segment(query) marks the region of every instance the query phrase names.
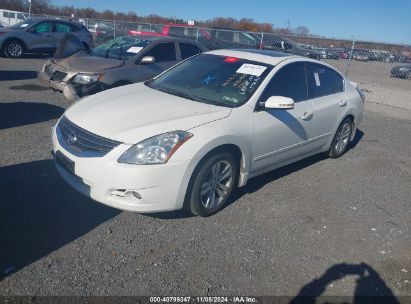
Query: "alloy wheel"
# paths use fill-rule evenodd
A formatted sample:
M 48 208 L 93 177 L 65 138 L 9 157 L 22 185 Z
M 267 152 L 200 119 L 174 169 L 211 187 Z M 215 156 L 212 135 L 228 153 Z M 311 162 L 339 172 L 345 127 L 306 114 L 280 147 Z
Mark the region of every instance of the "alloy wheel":
M 348 121 L 346 121 L 340 129 L 337 135 L 335 143 L 335 150 L 337 154 L 342 154 L 346 148 L 349 142 L 351 134 L 352 124 Z
M 229 161 L 223 160 L 219 160 L 211 166 L 204 178 L 204 179 L 201 185 L 201 190 L 200 195 L 201 199 L 201 203 L 205 208 L 209 209 L 213 209 L 219 206 L 224 200 L 228 194 L 231 186 L 233 182 L 233 169 Z
M 15 42 L 10 42 L 12 43 L 8 44 L 7 49 L 8 55 L 9 53 L 11 57 L 19 57 L 23 54 L 23 50 L 21 45 Z

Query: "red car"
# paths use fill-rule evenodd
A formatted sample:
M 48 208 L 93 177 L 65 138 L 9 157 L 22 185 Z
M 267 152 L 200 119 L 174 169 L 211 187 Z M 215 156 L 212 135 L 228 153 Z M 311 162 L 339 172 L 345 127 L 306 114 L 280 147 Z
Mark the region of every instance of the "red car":
M 184 24 L 167 24 L 162 26 L 154 26 L 155 31 L 143 31 L 129 30 L 128 35 L 134 36 L 138 35 L 149 36 L 162 37 L 166 36 L 191 37 L 196 37 L 197 34 L 209 39 L 212 37 L 205 29 L 192 26 Z

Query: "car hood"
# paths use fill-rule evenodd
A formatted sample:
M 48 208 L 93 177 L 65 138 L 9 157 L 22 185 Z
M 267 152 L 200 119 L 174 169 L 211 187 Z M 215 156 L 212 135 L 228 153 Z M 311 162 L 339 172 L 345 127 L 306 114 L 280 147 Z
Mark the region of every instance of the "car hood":
M 230 115 L 232 109 L 193 101 L 151 89 L 140 83 L 125 86 L 105 91 L 80 100 L 72 106 L 65 112 L 65 116 L 75 124 L 84 129 L 95 134 L 124 143 L 133 144 L 155 135 L 176 130 L 188 130 L 201 125 L 224 118 Z
M 53 62 L 58 65 L 68 70 L 73 70 L 79 72 L 91 73 L 102 72 L 106 70 L 122 66 L 124 62 L 120 60 L 90 56 L 82 52 L 73 55 L 67 58 L 59 59 L 54 59 Z

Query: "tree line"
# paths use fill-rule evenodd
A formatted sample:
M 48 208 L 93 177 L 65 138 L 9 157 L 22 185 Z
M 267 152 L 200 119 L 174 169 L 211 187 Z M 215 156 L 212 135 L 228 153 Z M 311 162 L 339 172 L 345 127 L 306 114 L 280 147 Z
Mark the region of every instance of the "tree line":
M 114 12 L 111 10 L 97 11 L 93 8 L 77 8 L 73 6 L 54 6 L 50 0 L 32 0 L 32 15 L 70 16 L 69 17 L 73 15 L 78 18 L 83 18 L 140 22 L 156 24 L 176 23 L 180 24 L 184 24 L 188 21 L 179 18 L 171 17 L 165 17 L 153 14 L 146 16 L 139 16 L 135 11 L 130 11 L 126 13 L 122 12 Z M 245 18 L 237 19 L 229 17 L 219 17 L 203 21 L 196 21 L 196 25 L 204 27 L 218 27 L 235 29 L 245 31 L 274 33 L 281 34 L 295 34 L 301 36 L 311 36 L 308 28 L 304 26 L 299 26 L 295 28 L 276 27 L 272 24 L 268 23 L 260 23 L 256 22 L 251 18 Z M 0 8 L 5 9 L 26 12 L 29 10 L 29 5 L 27 0 L 0 0 Z

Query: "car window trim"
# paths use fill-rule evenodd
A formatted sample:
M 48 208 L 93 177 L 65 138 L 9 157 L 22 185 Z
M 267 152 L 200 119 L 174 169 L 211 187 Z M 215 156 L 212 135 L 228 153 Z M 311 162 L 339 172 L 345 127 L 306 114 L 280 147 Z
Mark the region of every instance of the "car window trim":
M 345 93 L 346 89 L 346 87 L 345 78 L 337 71 L 325 65 L 314 62 L 307 62 L 307 66 L 306 69 L 307 77 L 306 75 L 308 90 L 310 100 L 311 99 L 315 99 L 324 97 L 329 96 L 334 94 L 338 94 Z M 340 92 L 332 93 L 314 97 L 313 95 L 312 97 L 311 87 L 308 82 L 309 80 L 310 75 L 309 74 L 309 67 L 310 65 L 322 67 L 332 71 L 338 75 L 342 78 L 342 87 L 344 89 Z

